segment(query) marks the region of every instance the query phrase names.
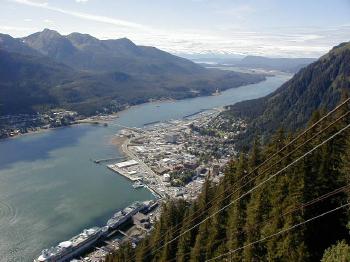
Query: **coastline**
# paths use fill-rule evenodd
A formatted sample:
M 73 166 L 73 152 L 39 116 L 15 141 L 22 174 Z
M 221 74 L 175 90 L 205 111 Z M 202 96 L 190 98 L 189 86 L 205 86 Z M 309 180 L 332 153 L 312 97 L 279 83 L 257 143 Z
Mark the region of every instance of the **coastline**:
M 141 103 L 133 105 L 128 105 L 122 110 L 105 115 L 99 116 L 91 116 L 82 118 L 77 120 L 69 125 L 56 127 L 42 128 L 38 127 L 38 130 L 32 131 L 25 133 L 20 133 L 14 136 L 5 137 L 0 139 L 0 141 L 4 141 L 7 139 L 14 139 L 21 136 L 35 134 L 61 128 L 82 124 L 100 125 L 107 124 L 113 120 L 119 117 L 119 114 L 126 112 L 130 109 L 141 106 L 145 104 L 153 104 L 160 103 L 181 101 L 183 100 L 190 99 L 198 97 L 207 97 L 214 96 L 217 94 L 207 94 L 203 95 L 197 95 L 193 97 L 191 96 L 180 99 L 168 98 L 150 99 L 146 102 Z M 253 84 L 256 84 L 267 80 L 265 75 L 264 79 L 255 83 L 243 84 L 242 85 L 228 88 L 222 90 L 222 92 L 226 91 L 230 89 L 233 89 Z
M 111 139 L 111 144 L 115 146 L 118 151 L 122 154 L 122 156 L 127 158 L 137 160 L 135 159 L 134 159 L 133 155 L 129 154 L 127 148 L 129 141 L 128 137 L 117 135 Z M 161 199 L 163 198 L 163 195 L 154 188 L 153 187 L 153 186 L 146 183 L 144 184 L 144 188 L 148 189 L 156 198 Z M 126 178 L 131 182 L 135 182 L 137 180 L 134 180 L 130 177 L 127 175 L 117 172 L 117 174 Z M 106 166 L 114 172 L 116 172 L 116 171 Z M 151 168 L 149 167 L 148 167 L 149 169 Z
M 120 153 L 122 153 L 123 156 L 127 157 L 127 155 L 124 149 L 126 142 L 128 139 L 126 137 L 118 135 L 115 135 L 110 141 L 110 143 L 116 147 Z
M 38 127 L 38 129 L 34 131 L 29 131 L 25 133 L 20 133 L 14 136 L 4 137 L 6 138 L 0 138 L 0 143 L 1 141 L 5 141 L 8 139 L 15 139 L 24 136 L 30 135 L 43 133 L 51 131 L 74 126 L 78 125 L 87 124 L 99 126 L 105 124 L 107 124 L 115 119 L 119 117 L 116 112 L 110 115 L 98 117 L 100 116 L 94 116 L 97 118 L 102 118 L 102 119 L 96 119 L 96 120 L 91 117 L 89 117 L 77 120 L 74 122 L 68 125 L 64 125 L 56 127 L 42 128 Z M 103 118 L 108 117 L 110 119 L 104 119 Z M 121 110 L 117 113 L 122 112 Z
M 101 140 L 102 144 L 109 144 L 109 150 L 112 149 L 112 153 L 108 153 L 109 151 L 105 154 L 108 155 L 115 155 L 113 153 L 115 149 L 120 149 L 120 153 L 121 157 L 125 152 L 121 149 L 123 149 L 123 145 L 125 142 L 123 138 L 118 136 L 119 135 L 115 135 L 116 132 L 110 132 L 109 130 L 103 131 L 103 129 L 101 129 L 103 134 L 107 134 L 109 135 Z M 118 114 L 120 118 L 120 123 L 129 123 L 123 121 L 128 118 L 130 114 L 126 114 L 122 116 L 120 116 L 120 112 L 126 111 L 131 108 L 130 107 L 122 111 L 119 111 Z M 153 117 L 149 117 L 146 114 L 145 118 L 142 118 L 138 121 L 142 123 L 149 119 L 150 118 L 149 122 L 150 121 L 153 121 Z M 147 106 L 152 108 L 152 110 L 157 112 L 157 110 L 159 109 L 155 108 L 158 102 L 154 101 L 153 102 L 149 102 L 150 104 L 154 103 L 156 105 L 152 106 Z M 55 128 L 51 128 L 51 129 L 40 130 L 35 132 L 35 133 L 48 131 Z M 206 96 L 209 98 L 204 100 L 206 101 L 212 99 L 212 96 Z M 131 190 L 133 195 L 137 193 L 137 191 L 135 190 Z M 113 128 L 111 124 L 110 127 L 105 129 L 110 129 L 114 130 L 114 126 Z M 127 183 L 127 187 L 131 187 L 132 183 Z M 180 101 L 180 102 L 185 99 L 181 99 L 183 100 L 177 100 L 173 102 L 177 103 Z M 138 105 L 131 106 L 134 107 L 138 107 L 143 106 L 140 104 Z M 197 109 L 193 112 L 196 112 L 202 108 L 201 105 L 197 111 Z M 245 89 L 242 88 L 240 92 L 243 93 Z M 119 119 L 118 119 L 113 122 L 114 124 L 114 122 L 118 123 Z M 100 154 L 97 155 L 101 156 L 104 156 L 104 153 Z M 161 107 L 159 110 L 160 110 L 164 107 L 160 103 Z M 91 148 L 96 152 L 97 148 Z M 223 91 L 223 96 L 227 96 Z M 94 137 L 89 137 L 89 139 L 94 139 Z M 170 103 L 170 107 L 172 107 L 172 103 Z M 131 111 L 131 115 L 135 115 Z M 199 106 L 194 106 L 195 109 Z M 91 156 L 87 156 L 86 159 L 87 159 Z M 237 88 L 231 88 L 231 90 L 232 90 Z M 117 174 L 115 174 L 115 176 L 120 176 Z M 168 106 L 168 103 L 166 103 L 166 106 Z M 142 109 L 140 112 L 143 113 Z M 138 125 L 141 127 L 143 125 Z M 158 101 L 161 102 L 165 102 L 163 101 Z M 166 120 L 161 120 L 164 121 L 168 121 Z M 191 100 L 190 98 L 190 102 L 191 104 Z M 216 99 L 215 96 L 214 99 Z M 33 133 L 28 133 L 31 134 Z

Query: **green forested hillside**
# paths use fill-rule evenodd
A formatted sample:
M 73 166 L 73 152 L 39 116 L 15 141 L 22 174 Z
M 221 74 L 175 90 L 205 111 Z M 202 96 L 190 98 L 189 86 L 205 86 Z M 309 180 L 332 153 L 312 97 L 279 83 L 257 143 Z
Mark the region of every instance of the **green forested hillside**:
M 63 36 L 52 30 L 45 30 L 23 39 L 16 39 L 6 35 L 0 34 L 0 114 L 31 113 L 57 107 L 74 110 L 83 115 L 89 115 L 104 112 L 108 113 L 122 110 L 125 106 L 147 102 L 151 99 L 178 99 L 211 94 L 218 88 L 223 90 L 261 81 L 265 76 L 206 69 L 188 60 L 181 58 L 151 47 L 137 46 L 128 39 L 106 40 L 102 41 L 87 35 L 75 33 L 68 36 Z
M 308 125 L 308 132 L 288 135 L 281 129 L 276 132 L 266 146 L 261 146 L 257 138 L 249 154 L 242 154 L 228 165 L 224 177 L 219 184 L 211 184 L 210 179 L 204 184 L 202 192 L 196 201 L 189 203 L 182 201 L 170 201 L 164 205 L 162 215 L 151 234 L 134 249 L 127 245 L 123 246 L 119 252 L 109 257 L 109 261 L 260 261 L 319 261 L 327 248 L 324 261 L 349 261 L 347 260 L 329 260 L 332 258 L 348 256 L 349 230 L 347 226 L 349 219 L 348 208 L 343 208 L 310 221 L 309 220 L 346 203 L 349 196 L 350 144 L 349 128 L 338 134 L 336 133 L 350 125 L 349 102 L 332 115 L 317 123 L 325 113 L 318 111 L 314 113 Z M 220 256 L 231 250 L 230 255 Z M 333 247 L 339 241 L 344 241 Z
M 153 47 L 139 46 L 126 38 L 110 40 L 100 40 L 87 34 L 74 33 L 64 36 L 53 30 L 46 29 L 41 32 L 38 32 L 23 38 L 23 42 L 28 46 L 40 53 L 51 58 L 57 62 L 63 63 L 78 70 L 86 70 L 96 72 L 109 72 L 118 71 L 134 75 L 143 74 L 154 74 L 158 75 L 171 74 L 202 74 L 210 71 L 186 59 L 175 56 Z
M 50 94 L 51 87 L 72 80 L 75 72 L 68 67 L 54 62 L 47 58 L 40 56 L 35 56 L 9 52 L 5 51 L 0 48 L 0 114 L 13 113 L 26 113 L 31 112 L 34 110 L 40 110 L 39 107 L 45 107 L 51 105 L 57 105 L 57 99 Z
M 292 131 L 305 126 L 313 111 L 317 109 L 324 108 L 328 110 L 336 105 L 339 101 L 342 90 L 350 90 L 350 43 L 344 43 L 335 47 L 328 53 L 315 62 L 305 68 L 301 69 L 293 78 L 284 84 L 277 90 L 273 93 L 263 98 L 238 103 L 230 108 L 232 109 L 224 114 L 240 117 L 248 121 L 249 125 L 248 134 L 241 138 L 240 142 L 245 141 L 251 141 L 252 137 L 256 134 L 269 137 L 274 130 L 281 126 L 288 130 Z

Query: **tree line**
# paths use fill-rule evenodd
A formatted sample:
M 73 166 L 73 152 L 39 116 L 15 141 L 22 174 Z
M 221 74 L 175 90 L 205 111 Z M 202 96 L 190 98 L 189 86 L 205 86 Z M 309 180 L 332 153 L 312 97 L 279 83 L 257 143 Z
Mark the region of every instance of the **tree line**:
M 224 178 L 217 184 L 212 183 L 210 177 L 206 180 L 201 193 L 195 201 L 189 203 L 183 200 L 170 200 L 163 205 L 161 217 L 156 223 L 153 231 L 134 248 L 129 243 L 121 246 L 120 250 L 107 258 L 107 262 L 122 261 L 193 261 L 207 261 L 232 250 L 237 250 L 217 260 L 218 261 L 350 261 L 349 233 L 348 224 L 349 220 L 349 209 L 342 209 L 294 229 L 270 238 L 268 236 L 297 224 L 302 223 L 315 216 L 346 203 L 349 197 L 350 161 L 350 133 L 347 129 L 302 158 L 307 153 L 350 123 L 349 105 L 345 104 L 336 113 L 315 125 L 326 113 L 323 109 L 314 112 L 307 126 L 310 130 L 295 141 L 296 137 L 301 134 L 303 130 L 289 134 L 281 128 L 273 135 L 269 143 L 262 145 L 261 138 L 256 137 L 249 152 L 241 154 L 227 165 Z M 290 165 L 299 157 L 300 161 Z M 265 237 L 266 241 L 257 242 Z

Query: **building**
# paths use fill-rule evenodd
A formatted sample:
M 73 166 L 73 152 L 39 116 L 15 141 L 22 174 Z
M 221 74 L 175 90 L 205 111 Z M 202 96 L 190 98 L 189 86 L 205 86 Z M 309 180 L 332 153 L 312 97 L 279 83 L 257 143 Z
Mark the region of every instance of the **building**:
M 139 212 L 133 216 L 133 223 L 137 225 L 142 224 L 148 222 L 149 222 L 149 217 L 145 215 L 142 213 Z
M 163 181 L 166 182 L 170 182 L 170 175 L 167 173 L 163 175 Z
M 195 161 L 187 161 L 184 163 L 184 167 L 190 169 L 196 169 L 198 167 L 198 163 Z
M 179 135 L 177 134 L 172 133 L 170 134 L 165 135 L 165 141 L 168 143 L 176 144 L 179 138 Z
M 170 169 L 166 167 L 158 166 L 156 167 L 154 167 L 155 172 L 159 174 L 160 175 L 166 174 L 165 173 L 170 171 Z
M 138 162 L 134 160 L 130 160 L 130 161 L 121 162 L 114 165 L 119 168 L 124 168 L 133 166 L 138 164 Z
M 149 229 L 151 226 L 150 222 L 150 218 L 142 213 L 139 212 L 133 216 L 133 223 L 137 226 L 141 227 L 145 229 Z

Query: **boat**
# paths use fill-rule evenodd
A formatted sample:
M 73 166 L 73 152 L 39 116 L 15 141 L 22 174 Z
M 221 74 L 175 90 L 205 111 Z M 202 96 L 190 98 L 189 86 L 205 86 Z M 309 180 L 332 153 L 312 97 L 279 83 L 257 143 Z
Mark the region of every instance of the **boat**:
M 211 94 L 214 96 L 217 96 L 221 94 L 220 90 L 217 88 L 215 92 L 216 93 Z
M 150 204 L 147 202 L 135 202 L 122 210 L 115 213 L 112 218 L 107 221 L 107 225 L 101 228 L 99 227 L 94 227 L 89 229 L 85 229 L 82 233 L 73 237 L 67 241 L 61 242 L 57 246 L 46 249 L 43 250 L 38 258 L 34 259 L 34 262 L 67 262 L 73 259 L 82 255 L 87 251 L 96 245 L 97 243 L 105 238 L 111 230 L 113 230 L 124 223 L 138 212 L 148 209 Z
M 144 186 L 144 184 L 142 183 L 143 182 L 137 181 L 132 185 L 134 189 L 137 189 L 145 187 Z
M 94 227 L 89 229 L 85 229 L 82 233 L 73 237 L 67 241 L 61 242 L 57 246 L 46 249 L 42 251 L 40 256 L 36 259 L 34 259 L 34 262 L 62 262 L 71 261 L 72 259 L 81 255 L 99 241 L 101 237 L 105 234 L 105 230 L 98 227 Z
M 134 215 L 140 211 L 144 210 L 145 209 L 149 207 L 144 203 L 142 202 L 134 202 L 133 204 L 114 214 L 112 218 L 107 221 L 107 227 L 111 230 L 112 228 L 112 230 L 116 228 L 124 223 Z

